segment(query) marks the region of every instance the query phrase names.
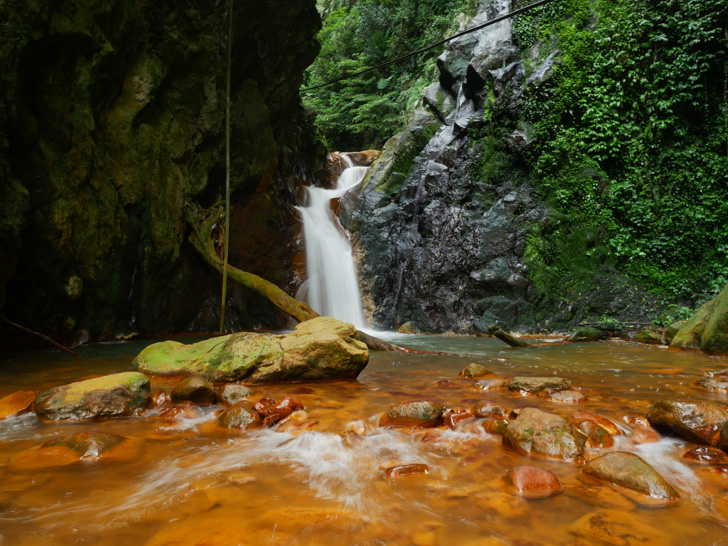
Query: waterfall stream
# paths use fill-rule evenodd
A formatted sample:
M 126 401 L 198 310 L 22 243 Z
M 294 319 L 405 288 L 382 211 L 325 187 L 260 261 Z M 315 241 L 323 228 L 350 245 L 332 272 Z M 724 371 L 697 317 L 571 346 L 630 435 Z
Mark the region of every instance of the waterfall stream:
M 366 174 L 368 167 L 355 167 L 348 157 L 342 156 L 347 166 L 338 179 L 335 189 L 325 189 L 317 187 L 306 187 L 306 205 L 297 207 L 302 219 L 306 251 L 307 280 L 299 290 L 297 297 L 305 301 L 318 313 L 352 323 L 359 329 L 366 326 L 351 245 L 338 219 L 331 210 L 331 200 L 343 197 L 348 191 L 358 185 Z

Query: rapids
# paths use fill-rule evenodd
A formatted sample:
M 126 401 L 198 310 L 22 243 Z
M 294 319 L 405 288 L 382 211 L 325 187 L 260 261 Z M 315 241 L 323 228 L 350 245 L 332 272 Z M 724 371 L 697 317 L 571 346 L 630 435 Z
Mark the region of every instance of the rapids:
M 614 448 L 636 452 L 656 469 L 680 492 L 681 500 L 672 507 L 645 509 L 612 487 L 583 479 L 579 466 L 525 456 L 501 447 L 500 436 L 452 430 L 429 433 L 374 428 L 366 437 L 346 436 L 346 424 L 359 418 L 374 425 L 379 414 L 396 403 L 429 398 L 445 405 L 471 407 L 477 400 L 492 400 L 509 410 L 530 405 L 567 417 L 579 409 L 613 418 L 629 431 L 624 415 L 644 415 L 649 404 L 663 396 L 692 396 L 726 402 L 726 395 L 701 390 L 693 385 L 703 373 L 726 367 L 728 359 L 620 342 L 544 346 L 526 350 L 512 349 L 490 338 L 389 335 L 390 340 L 423 349 L 436 349 L 460 353 L 451 355 L 372 353 L 369 365 L 355 381 L 257 386 L 251 399 L 292 395 L 303 401 L 308 418 L 276 428 L 243 433 L 225 432 L 214 425 L 219 406 L 207 406 L 169 418 L 156 408 L 134 418 L 82 423 L 42 423 L 32 414 L 0 421 L 0 540 L 2 546 L 94 544 L 136 545 L 191 544 L 584 544 L 574 523 L 588 513 L 606 509 L 633 523 L 636 537 L 648 525 L 670 544 L 724 544 L 728 525 L 728 475 L 724 467 L 687 465 L 680 456 L 696 444 L 666 435 L 657 443 L 636 445 L 620 435 Z M 79 348 L 88 361 L 79 362 L 51 350 L 0 356 L 0 396 L 29 387 L 37 390 L 95 375 L 125 371 L 145 343 L 133 342 Z M 62 435 L 98 431 L 141 439 L 144 447 L 130 460 L 104 461 L 90 456 L 70 466 L 11 472 L 7 463 L 21 451 Z M 570 379 L 589 399 L 580 405 L 562 405 L 501 390 L 475 391 L 472 380 L 458 379 L 458 372 L 474 361 L 503 376 L 556 374 Z M 499 480 L 507 470 L 519 465 L 535 465 L 553 471 L 564 487 L 563 493 L 544 500 L 525 500 L 507 493 Z M 429 466 L 428 474 L 387 480 L 382 469 L 401 463 L 421 463 Z M 152 376 L 152 392 L 170 391 L 176 380 Z M 604 450 L 589 450 L 590 457 Z

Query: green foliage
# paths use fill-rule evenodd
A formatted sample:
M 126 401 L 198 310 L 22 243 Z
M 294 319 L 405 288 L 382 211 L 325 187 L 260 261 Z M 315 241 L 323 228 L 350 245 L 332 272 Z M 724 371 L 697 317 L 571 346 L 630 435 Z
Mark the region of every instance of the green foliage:
M 653 321 L 652 326 L 659 328 L 664 328 L 677 321 L 684 321 L 688 319 L 693 315 L 695 311 L 689 307 L 688 307 L 673 304 L 666 307 L 666 309 Z
M 304 87 L 311 87 L 348 74 L 360 71 L 436 42 L 454 30 L 455 17 L 460 11 L 473 12 L 476 6 L 472 0 L 327 0 L 318 4 L 324 18 L 323 27 L 318 36 L 322 46 L 321 53 L 305 74 Z M 434 60 L 442 51 L 436 49 L 394 65 L 303 94 L 304 103 L 318 113 L 317 123 L 324 131 L 327 139 L 333 148 L 342 150 L 380 148 L 385 141 L 403 127 L 409 112 L 416 106 L 423 89 L 438 78 Z
M 517 36 L 522 45 L 551 40 L 561 53 L 553 78 L 529 95 L 520 114 L 535 127 L 536 142 L 527 155 L 537 187 L 562 215 L 543 235 L 547 241 L 530 260 L 558 274 L 566 258 L 574 257 L 567 243 L 586 225 L 604 235 L 597 246 L 608 253 L 614 264 L 650 289 L 670 299 L 690 297 L 694 293 L 718 292 L 728 278 L 728 85 L 726 70 L 728 51 L 725 36 L 728 5 L 722 0 L 565 0 L 555 2 L 550 14 L 535 15 L 516 23 Z

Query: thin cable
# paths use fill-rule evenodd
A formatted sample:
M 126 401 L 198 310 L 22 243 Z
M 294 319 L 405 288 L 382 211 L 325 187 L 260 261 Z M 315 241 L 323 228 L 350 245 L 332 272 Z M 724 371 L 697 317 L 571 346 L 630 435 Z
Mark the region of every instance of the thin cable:
M 306 92 L 325 87 L 338 82 L 376 70 L 396 63 L 400 61 L 425 52 L 440 46 L 460 37 L 484 28 L 502 21 L 519 14 L 553 1 L 554 0 L 540 0 L 538 1 L 495 18 L 472 28 L 456 34 L 448 38 L 439 41 L 433 44 L 398 57 L 394 59 L 374 66 L 354 73 L 345 75 L 340 77 L 318 85 L 302 89 L 301 92 Z

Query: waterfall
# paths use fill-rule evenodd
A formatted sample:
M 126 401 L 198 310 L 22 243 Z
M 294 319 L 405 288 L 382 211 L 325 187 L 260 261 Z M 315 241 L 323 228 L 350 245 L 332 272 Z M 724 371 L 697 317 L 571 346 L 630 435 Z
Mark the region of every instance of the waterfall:
M 355 167 L 348 157 L 342 156 L 347 166 L 338 179 L 335 189 L 325 189 L 311 186 L 306 188 L 306 205 L 297 207 L 302 219 L 306 252 L 307 280 L 299 291 L 297 297 L 304 300 L 319 314 L 333 317 L 353 324 L 360 329 L 366 327 L 354 261 L 351 246 L 338 219 L 331 210 L 331 200 L 342 197 L 346 192 L 359 184 L 367 172 L 368 167 Z

